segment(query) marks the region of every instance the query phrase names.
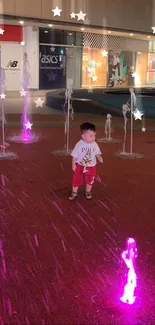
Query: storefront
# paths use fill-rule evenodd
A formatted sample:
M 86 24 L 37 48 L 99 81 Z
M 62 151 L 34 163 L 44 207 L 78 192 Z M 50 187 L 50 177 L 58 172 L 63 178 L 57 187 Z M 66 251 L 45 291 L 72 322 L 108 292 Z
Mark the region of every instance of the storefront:
M 73 79 L 73 88 L 80 88 L 81 84 L 81 73 L 82 43 L 82 33 L 71 31 L 66 31 L 60 30 L 39 28 L 39 49 L 40 53 L 39 60 L 39 89 L 50 89 L 65 88 L 67 78 Z
M 41 28 L 28 26 L 8 25 L 3 25 L 4 34 L 0 36 L 0 43 L 1 57 L 0 61 L 1 67 L 1 85 L 5 81 L 5 87 L 7 91 L 19 91 L 23 86 L 23 74 L 24 64 L 26 64 L 28 83 L 28 89 L 54 89 L 66 87 L 66 81 L 68 78 L 73 80 L 73 88 L 118 87 L 143 86 L 155 85 L 155 46 L 154 42 L 143 41 L 115 36 L 107 36 L 99 34 L 88 33 L 77 31 L 49 28 Z
M 3 25 L 3 33 L 0 37 L 0 51 L 1 55 L 0 60 L 1 68 L 1 85 L 4 84 L 5 91 L 17 91 L 21 90 L 24 86 L 24 77 L 23 73 L 24 69 L 24 64 L 26 65 L 28 82 L 28 89 L 38 89 L 39 85 L 39 60 L 38 37 L 38 29 L 33 29 L 33 27 L 24 27 L 16 25 Z
M 5 89 L 8 90 L 16 90 L 20 89 L 20 81 L 21 69 L 22 53 L 22 49 L 20 44 L 23 40 L 23 28 L 20 26 L 6 25 L 2 25 L 1 28 L 2 32 L 0 36 L 0 77 L 1 75 L 0 81 L 1 91 Z
M 130 41 L 130 39 L 125 39 L 120 40 L 120 37 L 109 37 L 102 35 L 89 34 L 84 36 L 84 44 L 82 60 L 82 87 L 84 88 L 93 87 L 91 88 L 100 87 L 114 87 L 116 88 L 136 86 L 145 86 L 154 82 L 155 82 L 155 54 L 151 53 L 148 53 L 148 48 L 149 42 L 145 41 L 145 42 L 138 41 L 137 51 L 135 51 L 135 44 L 134 40 Z M 96 48 L 92 47 L 96 45 Z M 105 47 L 100 47 L 103 45 Z

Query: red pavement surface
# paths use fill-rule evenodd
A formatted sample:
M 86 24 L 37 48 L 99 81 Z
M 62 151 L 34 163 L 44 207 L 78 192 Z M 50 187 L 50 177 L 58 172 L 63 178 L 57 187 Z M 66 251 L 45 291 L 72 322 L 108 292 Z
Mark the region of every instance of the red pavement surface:
M 98 173 L 102 182 L 96 182 L 93 191 L 94 197 L 92 201 L 86 201 L 81 190 L 78 201 L 69 203 L 68 198 L 71 182 L 71 157 L 53 156 L 51 151 L 63 148 L 64 142 L 64 127 L 43 127 L 36 130 L 41 133 L 40 142 L 28 145 L 20 144 L 12 144 L 10 150 L 18 154 L 19 159 L 15 161 L 0 161 L 1 178 L 5 179 L 5 186 L 1 181 L 0 213 L 0 324 L 82 324 L 153 324 L 155 320 L 155 301 L 154 297 L 155 287 L 155 146 L 155 134 L 151 131 L 134 131 L 134 152 L 144 153 L 144 159 L 134 160 L 125 160 L 117 158 L 114 154 L 123 147 L 121 143 L 109 144 L 100 144 L 104 160 L 103 165 L 98 165 Z M 119 302 L 120 295 L 126 269 L 120 262 L 120 253 L 124 248 L 126 236 L 133 236 L 137 241 L 138 250 L 137 267 L 138 283 L 137 294 L 138 298 L 135 306 L 126 307 Z M 72 147 L 79 138 L 79 131 L 77 126 L 71 130 Z M 123 130 L 115 129 L 115 138 L 122 138 Z M 9 128 L 6 135 L 11 135 L 20 131 Z M 98 129 L 98 137 L 103 137 L 103 130 Z

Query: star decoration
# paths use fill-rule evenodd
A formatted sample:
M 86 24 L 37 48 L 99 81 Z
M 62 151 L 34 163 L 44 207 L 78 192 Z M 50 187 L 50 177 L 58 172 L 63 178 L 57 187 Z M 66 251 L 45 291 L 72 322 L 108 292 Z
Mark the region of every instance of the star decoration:
M 92 77 L 93 81 L 97 81 L 98 77 L 96 76 L 94 76 Z
M 155 26 L 153 27 L 151 27 L 153 31 L 153 34 L 155 34 Z
M 88 61 L 88 56 L 86 55 L 83 56 L 83 61 L 87 61 L 86 62 Z
M 25 45 L 25 41 L 23 41 L 20 43 L 22 47 L 23 46 Z
M 143 131 L 141 132 L 143 132 L 147 131 L 146 130 L 145 126 L 144 128 L 143 126 L 141 130 Z
M 0 29 L 0 35 L 3 35 L 4 33 L 4 31 L 1 27 Z
M 33 124 L 31 124 L 28 120 L 26 124 L 25 122 L 25 126 L 28 131 L 28 129 L 31 130 Z
M 55 52 L 55 47 L 52 47 L 50 48 L 51 52 Z
M 42 98 L 39 97 L 36 101 L 33 101 L 36 103 L 36 107 L 43 107 L 43 105 L 44 101 L 40 99 Z
M 133 72 L 132 75 L 133 78 L 137 77 L 136 76 L 136 72 Z
M 78 20 L 78 21 L 81 20 L 85 21 L 84 20 L 85 16 L 87 15 L 85 14 L 80 10 L 81 11 L 77 14 Z
M 91 72 L 91 68 L 89 66 L 87 69 L 88 72 Z
M 70 14 L 71 18 L 76 18 L 76 14 L 73 12 Z
M 6 95 L 3 93 L 0 95 L 1 99 L 5 99 Z
M 142 120 L 143 113 L 141 113 L 137 108 L 133 113 L 135 120 Z
M 21 97 L 26 97 L 27 91 L 26 92 L 23 88 L 20 92 Z
M 56 8 L 52 10 L 54 14 L 54 16 L 60 16 L 60 14 L 62 10 L 57 7 Z
M 104 51 L 101 52 L 101 53 L 103 57 L 107 57 L 108 53 L 108 52 L 104 50 Z

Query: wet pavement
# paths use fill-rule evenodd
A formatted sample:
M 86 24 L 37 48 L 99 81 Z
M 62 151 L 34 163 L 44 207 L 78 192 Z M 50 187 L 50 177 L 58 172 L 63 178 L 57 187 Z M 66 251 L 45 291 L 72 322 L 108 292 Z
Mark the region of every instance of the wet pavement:
M 143 133 L 137 129 L 134 134 L 134 148 L 135 152 L 144 154 L 144 158 L 135 160 L 120 159 L 114 154 L 121 149 L 122 143 L 100 144 L 104 160 L 103 165 L 98 165 L 98 178 L 94 186 L 94 196 L 92 201 L 86 201 L 82 188 L 78 199 L 74 202 L 69 202 L 68 198 L 71 182 L 71 161 L 70 157 L 52 155 L 52 151 L 63 149 L 64 143 L 64 130 L 62 126 L 36 128 L 41 137 L 37 143 L 27 145 L 21 144 L 12 144 L 9 149 L 16 153 L 19 158 L 13 161 L 1 161 L 0 212 L 0 324 L 40 324 L 44 325 L 53 324 L 75 324 L 79 325 L 86 324 L 121 325 L 132 324 L 155 324 L 155 304 L 154 300 L 155 284 L 155 221 L 154 217 L 155 205 L 154 195 L 155 191 L 155 155 L 154 151 L 155 143 L 154 133 L 150 131 Z M 119 299 L 122 293 L 126 271 L 125 267 L 120 258 L 120 254 L 125 247 L 125 242 L 128 235 L 133 237 L 137 240 L 138 256 L 136 263 L 138 282 L 136 303 L 132 306 L 123 305 Z M 78 139 L 79 133 L 78 128 L 74 127 L 71 134 L 72 147 Z M 115 138 L 122 139 L 122 130 L 116 129 Z M 8 128 L 7 137 L 20 130 Z M 100 128 L 97 136 L 101 137 L 103 132 Z

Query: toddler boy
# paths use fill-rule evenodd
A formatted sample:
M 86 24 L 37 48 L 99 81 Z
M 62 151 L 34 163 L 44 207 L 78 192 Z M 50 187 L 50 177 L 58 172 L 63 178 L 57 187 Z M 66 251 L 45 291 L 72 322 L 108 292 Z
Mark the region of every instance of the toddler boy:
M 98 145 L 95 141 L 96 133 L 96 129 L 95 125 L 87 122 L 85 123 L 84 123 L 80 126 L 82 138 L 76 145 L 73 150 L 71 154 L 72 158 L 72 167 L 73 173 L 72 190 L 72 194 L 69 196 L 69 200 L 73 200 L 77 197 L 78 193 L 78 188 L 85 182 L 86 186 L 86 190 L 85 195 L 87 199 L 92 199 L 92 193 L 91 195 L 92 185 L 93 185 L 96 174 L 96 165 L 97 163 L 96 158 L 102 163 L 103 163 L 103 159 L 101 155 L 102 155 Z

